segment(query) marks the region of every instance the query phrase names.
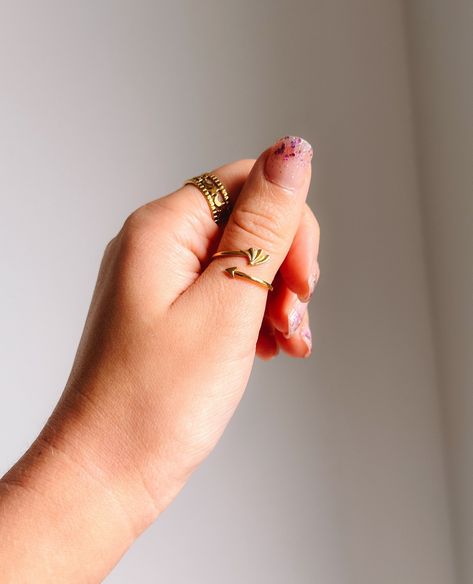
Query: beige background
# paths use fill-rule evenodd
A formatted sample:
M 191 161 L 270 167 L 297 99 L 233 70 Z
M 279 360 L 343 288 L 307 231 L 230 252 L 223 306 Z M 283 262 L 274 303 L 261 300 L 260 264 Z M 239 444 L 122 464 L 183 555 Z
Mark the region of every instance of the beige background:
M 452 510 L 459 582 L 466 584 L 473 582 L 473 310 L 473 258 L 473 69 L 471 65 L 473 50 L 473 3 L 469 0 L 459 0 L 449 3 L 438 0 L 422 0 L 408 4 L 408 17 L 413 95 L 415 106 L 415 123 L 418 146 L 418 161 L 426 239 L 426 246 L 432 296 L 432 318 L 435 329 L 437 362 L 446 434 Z
M 0 472 L 7 469 L 35 437 L 62 391 L 82 328 L 103 248 L 135 206 L 176 188 L 186 177 L 233 159 L 254 156 L 283 133 L 301 134 L 315 145 L 315 181 L 309 200 L 322 225 L 321 282 L 311 307 L 315 345 L 312 359 L 300 363 L 284 357 L 256 366 L 244 400 L 217 449 L 192 478 L 180 496 L 134 546 L 107 580 L 111 583 L 193 583 L 454 584 L 456 569 L 466 584 L 471 573 L 472 514 L 471 431 L 467 429 L 471 408 L 471 271 L 471 96 L 471 12 L 466 2 L 415 1 L 405 5 L 399 0 L 189 1 L 47 2 L 0 2 L 0 252 L 3 266 L 0 293 L 1 345 Z

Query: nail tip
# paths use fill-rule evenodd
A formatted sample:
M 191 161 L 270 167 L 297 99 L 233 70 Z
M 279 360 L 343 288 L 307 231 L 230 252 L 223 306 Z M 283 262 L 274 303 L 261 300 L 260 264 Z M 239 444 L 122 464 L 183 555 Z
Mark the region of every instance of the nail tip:
M 298 146 L 312 156 L 314 151 L 313 147 L 309 141 L 305 139 L 300 136 L 292 135 L 286 135 L 277 139 L 277 140 L 274 146 L 275 148 L 283 143 L 288 143 L 296 147 Z
M 272 155 L 277 158 L 282 162 L 289 163 L 292 161 L 296 162 L 300 165 L 304 166 L 311 163 L 314 153 L 312 145 L 307 141 L 301 137 L 288 135 L 281 138 L 274 145 L 272 151 Z
M 309 303 L 313 296 L 318 284 L 320 272 L 318 271 L 313 273 L 311 277 L 309 278 L 308 285 L 309 292 L 308 293 L 305 297 L 298 295 L 298 298 L 301 302 L 305 303 Z
M 307 350 L 304 356 L 305 357 L 311 356 L 310 355 L 312 351 L 312 336 L 311 332 L 309 328 L 305 328 L 301 333 L 301 337 L 307 348 Z

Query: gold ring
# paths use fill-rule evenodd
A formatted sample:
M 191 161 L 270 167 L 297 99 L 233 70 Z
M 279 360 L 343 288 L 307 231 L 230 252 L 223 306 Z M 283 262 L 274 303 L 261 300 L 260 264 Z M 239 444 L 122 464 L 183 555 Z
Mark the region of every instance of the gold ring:
M 225 272 L 228 273 L 231 278 L 238 278 L 247 280 L 252 282 L 260 286 L 269 290 L 269 291 L 273 291 L 273 286 L 265 280 L 255 277 L 249 275 L 245 273 L 238 270 L 237 267 L 230 267 L 225 269 Z
M 270 258 L 269 254 L 267 254 L 261 249 L 250 247 L 249 249 L 245 250 L 220 251 L 213 254 L 212 259 L 219 257 L 234 256 L 247 257 L 251 266 L 253 266 L 262 264 L 267 262 Z
M 199 189 L 206 199 L 210 209 L 213 219 L 217 225 L 222 224 L 227 218 L 231 210 L 230 199 L 227 191 L 225 187 L 218 177 L 213 174 L 205 173 L 198 176 L 186 180 L 185 185 L 190 184 L 195 186 Z

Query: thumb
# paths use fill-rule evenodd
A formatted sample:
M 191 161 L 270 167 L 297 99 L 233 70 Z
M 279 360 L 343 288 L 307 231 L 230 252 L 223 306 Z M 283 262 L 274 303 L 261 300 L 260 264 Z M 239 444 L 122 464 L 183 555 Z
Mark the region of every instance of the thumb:
M 237 200 L 223 232 L 217 251 L 230 250 L 246 250 L 250 248 L 260 248 L 271 257 L 264 264 L 250 265 L 247 258 L 226 256 L 213 259 L 192 287 L 200 297 L 198 306 L 210 307 L 208 316 L 219 330 L 228 325 L 228 334 L 234 332 L 235 324 L 240 332 L 242 327 L 250 333 L 252 340 L 256 339 L 264 313 L 268 290 L 247 280 L 233 277 L 226 269 L 232 267 L 253 277 L 259 278 L 271 283 L 288 252 L 297 230 L 310 184 L 312 151 L 311 145 L 301 138 L 286 136 L 260 155 L 249 175 Z

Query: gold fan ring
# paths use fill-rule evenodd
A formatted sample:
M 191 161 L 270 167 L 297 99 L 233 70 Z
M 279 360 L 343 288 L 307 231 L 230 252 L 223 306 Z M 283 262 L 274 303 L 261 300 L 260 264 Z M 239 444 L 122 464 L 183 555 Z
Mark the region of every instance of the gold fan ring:
M 269 254 L 265 253 L 262 249 L 250 247 L 246 250 L 221 250 L 212 255 L 212 259 L 223 257 L 246 257 L 252 267 L 268 262 L 270 258 Z M 237 269 L 237 266 L 225 268 L 225 272 L 232 278 L 239 278 L 256 284 L 270 291 L 273 291 L 273 286 L 268 282 L 260 278 L 252 276 Z
M 266 253 L 261 249 L 251 247 L 246 250 L 224 250 L 217 252 L 213 254 L 212 259 L 220 257 L 233 256 L 247 257 L 249 261 L 250 265 L 254 266 L 268 262 L 270 258 L 269 254 Z

